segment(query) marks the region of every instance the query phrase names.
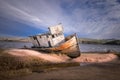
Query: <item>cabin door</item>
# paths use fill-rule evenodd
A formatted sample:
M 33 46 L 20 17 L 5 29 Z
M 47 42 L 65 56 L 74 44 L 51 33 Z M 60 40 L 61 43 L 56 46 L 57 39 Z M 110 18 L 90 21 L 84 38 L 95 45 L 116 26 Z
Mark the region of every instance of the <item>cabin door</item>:
M 48 41 L 48 43 L 49 47 L 52 47 L 50 41 Z

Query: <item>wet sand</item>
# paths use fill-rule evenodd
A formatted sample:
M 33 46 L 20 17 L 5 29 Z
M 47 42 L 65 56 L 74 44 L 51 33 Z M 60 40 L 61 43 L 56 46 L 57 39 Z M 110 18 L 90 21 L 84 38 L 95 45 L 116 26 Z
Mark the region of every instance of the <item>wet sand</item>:
M 114 61 L 105 63 L 98 63 L 86 65 L 82 66 L 72 67 L 61 69 L 55 70 L 48 72 L 38 73 L 34 73 L 30 75 L 22 77 L 18 77 L 14 79 L 11 80 L 119 80 L 120 78 L 120 61 L 118 60 Z

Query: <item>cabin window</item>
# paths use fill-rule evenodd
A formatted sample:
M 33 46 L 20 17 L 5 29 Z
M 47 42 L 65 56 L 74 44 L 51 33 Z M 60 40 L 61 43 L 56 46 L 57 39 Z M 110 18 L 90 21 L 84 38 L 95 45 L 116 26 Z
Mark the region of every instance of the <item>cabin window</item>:
M 37 39 L 34 35 L 33 39 L 36 40 Z
M 56 34 L 56 37 L 58 37 L 58 34 Z
M 38 37 L 41 38 L 41 36 Z
M 55 38 L 55 35 L 52 35 L 52 38 Z
M 62 33 L 58 33 L 58 35 L 62 35 Z
M 47 35 L 47 38 L 49 38 L 49 35 Z

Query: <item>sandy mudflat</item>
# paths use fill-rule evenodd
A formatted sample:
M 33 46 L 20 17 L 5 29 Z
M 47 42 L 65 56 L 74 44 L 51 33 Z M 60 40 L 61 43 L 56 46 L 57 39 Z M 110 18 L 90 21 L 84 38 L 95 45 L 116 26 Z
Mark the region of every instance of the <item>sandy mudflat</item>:
M 18 77 L 12 80 L 120 80 L 120 61 L 118 61 L 120 60 L 106 63 L 93 64 L 82 66 L 72 67 L 61 69 L 56 70 L 48 72 L 38 73 L 34 73 L 30 75 L 22 77 Z
M 73 61 L 78 62 L 79 62 L 82 63 L 80 62 L 87 63 L 100 63 L 112 61 L 117 59 L 118 57 L 113 53 L 82 53 L 80 57 L 73 59 Z
M 70 60 L 70 58 L 68 56 L 64 55 L 49 54 L 46 54 L 44 53 L 31 50 L 23 49 L 9 49 L 11 50 L 6 50 L 7 53 L 13 56 L 19 57 L 23 57 L 32 56 L 43 59 L 44 60 L 46 60 L 53 63 L 57 63 L 70 61 Z M 90 63 L 94 63 L 107 62 L 111 61 L 118 58 L 117 57 L 114 53 L 82 53 L 80 57 L 75 58 L 71 60 L 73 62 L 81 62 L 79 63 L 83 62 L 84 63 L 85 62 Z
M 105 53 L 100 54 L 102 53 L 83 53 L 81 56 L 70 61 L 76 62 L 80 62 L 81 64 L 81 66 L 72 67 L 56 69 L 51 71 L 43 72 L 39 73 L 35 72 L 30 75 L 20 77 L 16 77 L 16 78 L 10 80 L 120 80 L 120 61 L 118 57 L 112 53 L 107 54 Z M 66 60 L 70 58 L 59 56 L 61 57 L 54 55 L 49 55 L 51 56 L 46 55 L 42 55 L 41 54 L 42 58 L 47 59 L 43 57 L 47 56 L 50 57 L 50 60 L 48 61 L 52 61 L 57 60 L 54 62 L 58 61 L 56 62 L 61 62 L 68 61 Z M 17 51 L 18 50 L 13 50 L 13 52 L 10 53 L 13 55 L 15 55 L 17 55 L 13 53 L 15 52 L 14 51 L 16 51 L 17 54 Z M 24 50 L 26 51 L 21 51 L 27 54 L 28 51 Z M 55 58 L 56 56 L 57 58 L 57 59 Z M 51 59 L 53 58 L 54 60 Z M 35 51 L 34 53 L 36 53 Z
M 47 61 L 53 63 L 58 63 L 65 62 L 70 58 L 64 55 L 63 55 L 49 54 L 45 53 L 32 50 L 24 49 L 11 49 L 4 51 L 10 55 L 14 56 L 15 57 L 21 57 L 19 58 L 24 57 L 28 57 L 29 56 L 39 58 Z

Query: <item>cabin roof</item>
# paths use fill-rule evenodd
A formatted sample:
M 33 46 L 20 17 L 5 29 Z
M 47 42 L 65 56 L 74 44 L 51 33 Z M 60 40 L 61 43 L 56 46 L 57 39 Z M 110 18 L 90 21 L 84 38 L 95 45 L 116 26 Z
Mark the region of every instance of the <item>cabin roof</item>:
M 50 35 L 52 35 L 48 32 L 40 34 L 38 34 L 30 36 L 28 37 L 39 36 Z
M 48 27 L 49 31 L 41 34 L 38 34 L 30 36 L 29 37 L 39 36 L 50 35 L 58 34 L 63 32 L 63 28 L 61 24 L 59 24 L 54 26 Z

